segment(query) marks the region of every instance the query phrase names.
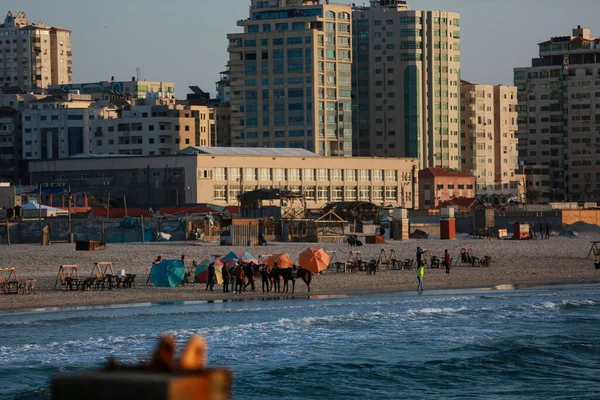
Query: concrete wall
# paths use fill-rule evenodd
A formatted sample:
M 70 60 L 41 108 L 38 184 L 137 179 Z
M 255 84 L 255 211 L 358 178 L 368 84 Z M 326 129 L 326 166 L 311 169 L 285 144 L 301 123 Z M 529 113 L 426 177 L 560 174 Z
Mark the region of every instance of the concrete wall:
M 50 235 L 51 241 L 68 241 L 68 221 L 64 219 L 51 219 L 43 221 L 27 221 L 11 225 L 11 244 L 34 243 L 41 244 L 43 227 L 50 225 Z M 141 242 L 142 238 L 141 222 L 137 219 L 131 219 L 132 223 L 127 224 L 122 220 L 113 219 L 104 221 L 104 242 L 109 243 L 120 243 Z M 172 235 L 170 241 L 182 241 L 186 239 L 185 221 L 175 220 L 162 220 L 158 218 L 144 218 L 145 242 L 150 242 L 155 240 L 157 232 L 164 232 Z M 102 220 L 74 220 L 72 224 L 75 240 L 102 240 Z M 0 244 L 7 244 L 6 225 L 0 225 Z
M 563 224 L 563 219 L 560 210 L 556 212 L 538 213 L 502 213 L 496 212 L 494 219 L 495 228 L 500 229 L 507 229 L 509 233 L 513 232 L 514 222 L 527 222 L 533 224 L 536 232 L 539 232 L 539 224 L 542 223 L 545 228 L 546 223 L 550 224 L 550 229 L 555 230 L 560 229 Z M 456 218 L 456 232 L 465 234 L 472 233 L 474 225 L 478 229 L 483 226 L 483 215 L 476 215 L 474 220 L 472 215 L 458 215 Z M 437 231 L 439 235 L 439 226 L 440 216 L 412 216 L 410 219 L 412 233 L 418 226 L 429 226 L 429 230 L 418 228 L 435 235 L 435 226 L 437 226 Z M 600 211 L 598 216 L 600 217 Z

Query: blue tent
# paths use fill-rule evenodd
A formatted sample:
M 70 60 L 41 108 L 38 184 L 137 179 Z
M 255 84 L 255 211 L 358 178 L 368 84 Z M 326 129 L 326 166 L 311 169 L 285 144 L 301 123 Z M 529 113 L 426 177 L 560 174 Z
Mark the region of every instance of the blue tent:
M 175 287 L 181 284 L 185 277 L 186 269 L 181 260 L 162 260 L 160 263 L 153 266 L 151 272 L 150 280 L 155 287 Z

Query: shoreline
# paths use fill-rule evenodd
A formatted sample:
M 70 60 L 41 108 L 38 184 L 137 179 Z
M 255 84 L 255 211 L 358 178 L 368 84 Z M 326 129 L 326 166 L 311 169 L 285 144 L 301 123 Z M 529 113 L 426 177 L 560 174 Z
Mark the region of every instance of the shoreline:
M 158 305 L 171 305 L 179 303 L 186 305 L 193 305 L 264 301 L 316 300 L 370 296 L 377 295 L 406 294 L 415 292 L 415 290 L 386 288 L 376 291 L 371 289 L 361 290 L 352 293 L 342 292 L 318 293 L 277 293 L 263 294 L 258 292 L 249 292 L 240 296 L 226 295 L 222 293 L 212 295 L 208 293 L 211 297 L 193 298 L 186 296 L 153 297 L 146 300 L 120 302 L 116 300 L 97 304 L 42 305 L 24 308 L 3 308 L 0 304 L 0 316 L 82 311 L 109 309 L 120 309 L 150 307 Z M 597 280 L 584 282 L 579 279 L 568 281 L 532 281 L 513 283 L 506 283 L 489 286 L 464 286 L 442 287 L 434 286 L 424 291 L 424 295 L 434 292 L 435 295 L 449 294 L 449 292 L 469 292 L 510 291 L 566 287 L 589 286 L 600 285 L 600 278 Z

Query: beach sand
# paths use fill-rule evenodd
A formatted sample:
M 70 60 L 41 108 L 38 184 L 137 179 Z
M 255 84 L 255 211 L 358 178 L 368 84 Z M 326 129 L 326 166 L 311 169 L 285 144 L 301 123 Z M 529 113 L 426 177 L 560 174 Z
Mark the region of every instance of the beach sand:
M 109 244 L 107 249 L 94 252 L 74 251 L 74 244 L 57 244 L 46 247 L 35 245 L 1 246 L 0 267 L 16 267 L 19 280 L 38 279 L 36 295 L 0 295 L 0 310 L 7 311 L 48 307 L 86 306 L 161 301 L 262 298 L 262 291 L 239 294 L 222 293 L 222 286 L 215 286 L 215 292 L 205 292 L 205 285 L 193 284 L 175 288 L 156 288 L 145 285 L 152 261 L 159 255 L 166 259 L 178 259 L 185 253 L 187 262 L 194 260 L 201 261 L 217 254 L 224 255 L 231 251 L 249 250 L 253 255 L 288 253 L 295 261 L 301 251 L 314 244 L 278 243 L 248 249 L 223 247 L 207 243 L 178 243 L 124 244 Z M 505 289 L 515 287 L 554 284 L 588 284 L 600 282 L 600 270 L 594 269 L 593 258 L 586 259 L 592 240 L 600 240 L 600 235 L 594 234 L 576 238 L 553 237 L 549 240 L 529 241 L 511 241 L 462 239 L 451 241 L 432 240 L 391 242 L 385 245 L 367 245 L 351 250 L 360 250 L 364 261 L 378 259 L 381 249 L 396 249 L 398 259 L 414 258 L 417 246 L 431 248 L 432 254 L 442 257 L 445 248 L 449 250 L 453 258 L 458 258 L 461 248 L 472 248 L 476 257 L 492 256 L 492 263 L 489 268 L 453 267 L 448 276 L 443 269 L 427 269 L 425 275 L 425 291 L 434 289 L 491 288 Z M 364 294 L 416 290 L 416 273 L 414 269 L 406 271 L 380 271 L 374 276 L 361 272 L 353 274 L 340 274 L 333 271 L 314 277 L 311 287 L 311 295 Z M 112 262 L 115 270 L 125 269 L 127 273 L 136 274 L 136 288 L 105 291 L 78 291 L 53 290 L 60 265 L 78 264 L 80 279 L 90 276 L 94 262 Z M 351 249 L 344 245 L 323 245 L 327 251 L 336 251 L 339 261 L 345 262 Z M 297 280 L 295 298 L 306 297 L 307 289 L 302 281 Z M 257 290 L 262 283 L 257 278 Z

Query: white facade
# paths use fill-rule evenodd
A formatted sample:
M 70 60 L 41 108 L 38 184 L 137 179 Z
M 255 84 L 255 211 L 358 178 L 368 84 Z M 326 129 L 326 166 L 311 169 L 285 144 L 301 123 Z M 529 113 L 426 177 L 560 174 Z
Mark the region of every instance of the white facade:
M 74 155 L 90 153 L 91 126 L 94 119 L 102 118 L 107 109 L 103 107 L 90 107 L 92 103 L 88 96 L 77 96 L 78 100 L 69 95 L 68 100 L 58 99 L 50 97 L 31 103 L 22 113 L 23 139 L 22 155 L 24 160 L 37 160 L 66 158 Z

